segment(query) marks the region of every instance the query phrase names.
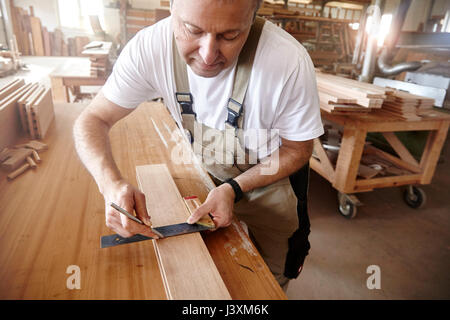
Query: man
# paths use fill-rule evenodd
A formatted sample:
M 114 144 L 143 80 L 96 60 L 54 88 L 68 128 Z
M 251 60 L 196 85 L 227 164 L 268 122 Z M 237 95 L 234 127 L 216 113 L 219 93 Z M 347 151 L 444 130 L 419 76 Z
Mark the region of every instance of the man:
M 312 139 L 323 134 L 313 65 L 305 49 L 294 39 L 279 27 L 254 17 L 262 0 L 177 0 L 171 3 L 171 17 L 141 31 L 127 44 L 116 63 L 112 74 L 101 91 L 76 121 L 74 132 L 76 147 L 81 159 L 94 178 L 107 203 L 114 202 L 131 212 L 135 210 L 138 217 L 150 226 L 150 221 L 143 194 L 122 177 L 113 159 L 107 133 L 116 122 L 127 115 L 143 101 L 162 97 L 177 124 L 188 132 L 187 136 L 217 185 L 209 194 L 204 204 L 195 211 L 187 222 L 193 223 L 206 214 L 211 213 L 217 228 L 229 226 L 234 213 L 247 224 L 251 236 L 278 282 L 285 287 L 290 278 L 295 278 L 300 271 L 309 248 L 309 219 L 297 200 L 298 190 L 292 187 L 293 177 L 307 164 L 312 152 Z M 106 225 L 124 237 L 140 234 L 156 237 L 148 227 L 140 225 L 106 206 Z M 271 130 L 266 139 L 252 148 L 246 133 L 254 130 Z M 243 151 L 246 159 L 256 154 L 257 162 L 243 164 L 236 160 Z M 277 148 L 261 148 L 269 142 Z M 208 132 L 209 140 L 197 132 Z M 267 174 L 267 167 L 278 168 Z M 228 138 L 236 143 L 225 144 Z

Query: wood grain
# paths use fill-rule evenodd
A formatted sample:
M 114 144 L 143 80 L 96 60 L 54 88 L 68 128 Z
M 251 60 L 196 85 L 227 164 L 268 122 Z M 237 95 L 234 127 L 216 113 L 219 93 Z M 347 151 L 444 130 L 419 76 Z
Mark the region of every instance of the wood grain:
M 31 26 L 34 50 L 35 55 L 40 56 L 44 56 L 45 54 L 44 44 L 42 32 L 42 27 L 40 19 L 36 17 L 29 17 Z
M 27 89 L 31 84 L 23 86 L 17 90 L 0 102 L 0 150 L 15 143 L 15 141 L 19 138 L 21 131 L 21 127 L 19 114 L 17 106 L 17 101 Z
M 47 88 L 36 101 L 35 101 L 31 107 L 32 113 L 34 117 L 34 124 L 36 132 L 37 137 L 40 139 L 44 138 L 54 118 L 54 109 L 51 90 L 50 88 Z
M 30 170 L 8 183 L 5 172 L 0 171 L 0 233 L 2 237 L 0 244 L 0 299 L 166 299 L 165 292 L 152 242 L 147 241 L 116 247 L 111 250 L 99 249 L 99 236 L 113 233 L 105 226 L 104 201 L 94 181 L 79 160 L 73 145 L 72 134 L 73 123 L 85 106 L 81 104 L 63 104 L 55 104 L 55 127 L 44 140 L 50 149 L 40 155 L 42 160 L 38 170 Z M 203 174 L 195 165 L 180 165 L 171 161 L 171 152 L 180 133 L 164 106 L 153 103 L 142 105 L 112 128 L 110 133 L 111 145 L 115 160 L 121 172 L 132 184 L 136 185 L 135 166 L 156 163 L 166 163 L 182 196 L 197 195 L 203 202 L 210 186 Z M 204 236 L 204 240 L 227 288 L 233 299 L 287 299 L 285 295 L 259 254 L 237 221 L 233 221 L 231 226 Z M 78 265 L 81 270 L 81 290 L 69 290 L 66 286 L 67 277 L 66 270 L 69 265 Z M 153 126 L 151 118 L 160 126 L 169 147 L 165 147 Z M 25 135 L 19 143 L 28 141 Z
M 231 298 L 223 281 L 199 233 L 185 235 L 158 240 L 154 242 L 160 268 L 168 299 L 184 300 L 199 299 L 223 300 Z M 136 170 L 139 187 L 146 196 L 147 209 L 151 212 L 152 225 L 155 227 L 186 222 L 189 213 L 175 184 L 166 166 L 162 165 L 149 165 L 145 166 L 138 166 Z

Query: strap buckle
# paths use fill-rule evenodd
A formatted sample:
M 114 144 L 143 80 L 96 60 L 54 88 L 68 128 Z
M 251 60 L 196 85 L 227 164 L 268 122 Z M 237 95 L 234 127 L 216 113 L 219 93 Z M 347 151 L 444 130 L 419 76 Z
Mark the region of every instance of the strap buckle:
M 180 104 L 181 110 L 181 114 L 192 114 L 196 117 L 196 114 L 193 110 L 193 98 L 191 94 L 192 93 L 178 93 L 177 91 L 176 95 L 176 99 L 179 104 Z
M 226 123 L 227 123 L 235 128 L 237 128 L 237 122 L 242 113 L 242 106 L 243 105 L 238 102 L 231 98 L 230 98 L 228 102 L 227 111 L 227 118 Z

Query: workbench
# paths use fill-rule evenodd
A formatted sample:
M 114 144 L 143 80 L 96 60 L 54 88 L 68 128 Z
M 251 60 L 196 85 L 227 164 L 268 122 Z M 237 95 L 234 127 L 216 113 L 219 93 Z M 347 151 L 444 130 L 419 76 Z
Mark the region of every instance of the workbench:
M 314 140 L 314 150 L 315 156 L 310 159 L 311 168 L 331 183 L 338 192 L 339 210 L 341 214 L 347 218 L 353 218 L 356 214 L 357 206 L 361 205 L 354 193 L 371 191 L 377 188 L 393 187 L 409 185 L 404 194 L 404 201 L 412 207 L 421 207 L 425 201 L 425 193 L 415 185 L 431 183 L 440 154 L 446 138 L 450 120 L 450 115 L 435 111 L 431 116 L 423 116 L 421 120 L 407 121 L 371 112 L 366 114 L 335 115 L 321 110 L 322 119 L 328 120 L 342 128 L 343 132 L 342 140 L 340 144 L 336 164 L 332 163 L 319 138 Z M 405 174 L 370 178 L 358 178 L 358 171 L 363 153 L 372 154 L 402 169 Z M 429 131 L 428 138 L 420 160 L 416 160 L 394 133 L 402 131 Z M 366 143 L 366 138 L 368 132 L 376 132 L 381 133 L 399 157 L 393 155 Z
M 166 299 L 165 293 L 152 240 L 139 242 L 106 249 L 100 249 L 100 236 L 114 233 L 105 226 L 105 204 L 96 184 L 80 161 L 74 148 L 72 129 L 74 121 L 84 108 L 84 104 L 55 103 L 56 117 L 44 141 L 50 148 L 40 155 L 42 160 L 37 169 L 28 171 L 12 181 L 6 181 L 6 172 L 0 172 L 0 299 Z M 195 165 L 177 165 L 171 161 L 171 152 L 181 134 L 165 107 L 158 103 L 145 103 L 127 117 L 116 124 L 110 132 L 111 144 L 115 160 L 124 177 L 137 187 L 135 167 L 140 165 L 166 163 L 182 196 L 196 195 L 204 202 L 209 189 L 213 187 L 212 182 L 203 169 Z M 203 238 L 232 299 L 287 299 L 285 295 L 238 221 L 234 220 L 231 226 L 203 235 Z M 81 275 L 81 289 L 68 289 L 66 284 L 70 274 L 66 273 L 70 266 L 79 266 Z M 23 137 L 18 143 L 27 140 Z
M 52 93 L 54 102 L 71 102 L 69 90 L 71 90 L 73 95 L 76 96 L 81 94 L 80 87 L 83 86 L 102 86 L 106 82 L 107 76 L 94 77 L 90 75 L 90 67 L 91 63 L 89 58 L 81 57 L 70 57 L 63 63 L 56 68 L 49 76 L 51 81 Z

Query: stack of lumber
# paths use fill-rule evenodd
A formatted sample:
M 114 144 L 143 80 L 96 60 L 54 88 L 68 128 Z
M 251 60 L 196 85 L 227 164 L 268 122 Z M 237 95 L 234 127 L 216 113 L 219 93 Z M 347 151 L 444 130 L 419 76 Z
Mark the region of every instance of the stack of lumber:
M 404 120 L 421 120 L 421 115 L 425 114 L 433 108 L 434 103 L 434 99 L 415 95 L 410 93 L 398 90 L 393 90 L 387 93 L 387 97 L 382 105 L 382 109 L 377 112 L 381 114 Z
M 7 176 L 7 180 L 12 180 L 31 168 L 36 169 L 37 167 L 37 163 L 41 163 L 41 159 L 39 153 L 44 151 L 48 149 L 47 145 L 36 140 L 32 140 L 27 143 L 14 146 L 13 148 L 5 148 L 0 152 L 0 156 L 1 168 L 6 171 L 10 172 Z
M 81 52 L 86 44 L 90 42 L 89 38 L 85 36 L 79 36 L 67 39 L 67 43 L 65 42 L 63 33 L 59 29 L 55 29 L 53 32 L 49 32 L 47 28 L 43 26 L 40 19 L 34 16 L 34 11 L 33 6 L 29 6 L 29 12 L 25 9 L 19 7 L 15 7 L 12 0 L 10 1 L 11 15 L 11 20 L 14 34 L 16 38 L 18 51 L 23 55 L 48 56 L 81 56 Z
M 24 132 L 28 133 L 31 139 L 40 139 L 44 138 L 54 118 L 53 102 L 50 88 L 46 88 L 38 83 L 33 83 L 25 84 L 24 79 L 17 79 L 0 88 L 0 150 L 13 144 L 18 137 Z
M 390 92 L 392 90 L 365 83 L 359 82 L 355 80 L 340 77 L 319 72 L 316 75 L 320 104 L 321 109 L 327 112 L 335 114 L 362 113 L 371 111 L 371 109 L 378 109 L 382 107 L 383 102 L 386 97 L 386 92 Z
M 90 60 L 91 64 L 90 71 L 90 75 L 94 77 L 106 77 L 109 73 L 111 69 L 109 58 L 112 46 L 112 42 L 94 41 L 88 44 L 83 48 L 85 48 L 82 52 L 82 56 L 88 56 Z
M 320 72 L 316 72 L 317 84 L 321 109 L 326 112 L 334 114 L 348 114 L 357 113 L 357 114 L 370 112 L 387 117 L 404 120 L 420 120 L 422 115 L 427 115 L 433 107 L 434 103 L 434 99 L 416 95 L 406 92 L 387 87 L 382 87 Z
M 150 26 L 163 19 L 170 16 L 170 11 L 166 9 L 147 9 L 133 8 L 129 5 L 128 1 L 121 1 L 120 10 L 121 38 L 122 36 L 123 45 L 128 41 L 138 32 L 145 27 Z M 167 6 L 167 1 L 161 5 Z

